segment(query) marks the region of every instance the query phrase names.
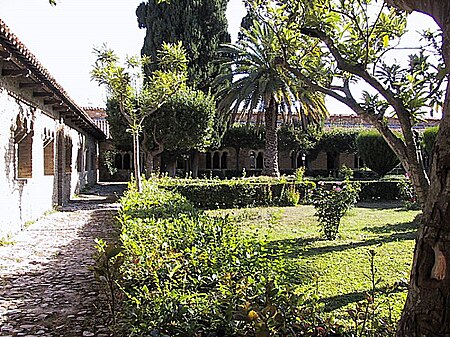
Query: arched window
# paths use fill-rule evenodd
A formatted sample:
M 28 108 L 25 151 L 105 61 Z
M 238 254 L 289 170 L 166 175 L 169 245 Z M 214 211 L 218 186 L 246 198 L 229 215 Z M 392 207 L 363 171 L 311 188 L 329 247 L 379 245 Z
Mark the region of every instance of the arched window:
M 263 167 L 264 157 L 262 152 L 259 152 L 257 157 L 256 160 L 256 168 L 259 169 L 263 169 Z
M 212 153 L 208 152 L 207 151 L 205 160 L 206 162 L 206 169 L 211 169 L 211 154 Z
M 131 167 L 131 157 L 129 153 L 125 153 L 123 157 L 123 169 L 129 170 Z
M 227 169 L 228 163 L 228 154 L 227 152 L 223 152 L 221 158 L 221 169 Z
M 213 169 L 220 169 L 220 156 L 219 152 L 214 152 L 213 159 Z
M 119 153 L 118 152 L 115 156 L 115 160 L 114 161 L 116 170 L 117 169 L 122 169 L 123 165 L 122 167 L 122 155 Z

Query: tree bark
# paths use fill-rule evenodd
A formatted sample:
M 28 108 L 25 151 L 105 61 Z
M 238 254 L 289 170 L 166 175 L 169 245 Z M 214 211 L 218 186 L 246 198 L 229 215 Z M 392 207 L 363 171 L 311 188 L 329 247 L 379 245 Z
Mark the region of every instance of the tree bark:
M 443 109 L 443 115 L 432 156 L 432 164 L 430 172 L 430 187 L 428 191 L 415 249 L 408 295 L 396 335 L 397 337 L 450 336 L 450 193 L 450 85 L 448 82 Z M 442 51 L 447 69 L 447 77 L 450 64 L 450 23 L 449 19 L 450 7 L 450 2 L 446 0 L 385 0 L 390 4 L 409 11 L 418 11 L 432 16 L 443 31 L 443 42 Z
M 140 160 L 140 149 L 139 136 L 139 132 L 134 130 L 133 135 L 134 163 L 134 172 L 136 183 L 136 188 L 138 192 L 142 191 L 141 171 Z
M 264 161 L 264 167 L 261 174 L 278 178 L 280 176 L 278 164 L 278 150 L 277 127 L 277 115 L 278 109 L 274 97 L 271 97 L 268 105 L 265 110 L 265 138 Z
M 431 183 L 416 243 L 408 295 L 398 328 L 397 337 L 450 336 L 450 203 L 450 114 L 447 113 L 441 123 L 434 151 L 431 172 Z M 448 105 L 450 90 L 450 84 L 447 88 L 445 109 L 448 113 L 449 109 Z
M 192 178 L 196 178 L 198 177 L 199 159 L 199 153 L 197 150 L 193 150 L 191 156 L 191 162 L 192 174 Z

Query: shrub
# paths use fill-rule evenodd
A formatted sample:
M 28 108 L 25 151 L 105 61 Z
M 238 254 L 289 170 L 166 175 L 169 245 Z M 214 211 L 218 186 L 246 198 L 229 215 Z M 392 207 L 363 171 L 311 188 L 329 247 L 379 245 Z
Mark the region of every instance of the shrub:
M 431 127 L 424 130 L 423 135 L 422 145 L 429 157 L 430 155 L 431 157 L 432 152 L 436 139 L 437 134 L 439 129 L 439 126 L 434 126 L 436 127 Z
M 319 183 L 322 188 L 317 188 L 313 197 L 313 204 L 316 210 L 316 215 L 319 220 L 319 224 L 324 235 L 328 240 L 332 240 L 337 237 L 339 230 L 339 226 L 342 218 L 348 210 L 356 203 L 360 189 L 359 183 L 347 180 L 343 183 L 339 183 L 333 184 L 331 188 L 326 188 L 323 183 Z
M 366 131 L 361 131 L 356 140 L 358 151 L 366 166 L 375 172 L 381 177 L 385 175 L 399 164 L 399 161 L 397 157 L 378 131 L 374 130 L 364 130 Z

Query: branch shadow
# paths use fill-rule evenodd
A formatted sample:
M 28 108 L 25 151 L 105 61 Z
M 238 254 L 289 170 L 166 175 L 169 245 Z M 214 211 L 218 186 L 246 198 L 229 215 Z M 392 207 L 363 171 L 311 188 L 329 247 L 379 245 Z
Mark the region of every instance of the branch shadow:
M 286 258 L 297 258 L 302 256 L 306 257 L 311 256 L 315 256 L 332 252 L 338 252 L 356 248 L 378 245 L 386 243 L 404 240 L 412 240 L 416 239 L 417 222 L 412 222 L 400 223 L 392 225 L 388 224 L 384 226 L 373 228 L 367 228 L 365 229 L 377 234 L 392 233 L 391 235 L 386 235 L 362 241 L 346 243 L 344 244 L 335 244 L 334 241 L 328 241 L 331 243 L 327 246 L 315 247 L 311 247 L 312 243 L 320 241 L 327 241 L 324 239 L 319 237 L 276 240 L 269 242 L 268 247 L 271 252 L 276 252 Z

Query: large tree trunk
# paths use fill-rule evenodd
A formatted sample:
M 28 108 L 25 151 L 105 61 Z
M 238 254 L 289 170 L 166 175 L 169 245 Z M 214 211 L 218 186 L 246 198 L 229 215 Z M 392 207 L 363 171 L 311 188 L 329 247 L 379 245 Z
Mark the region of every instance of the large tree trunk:
M 264 167 L 262 173 L 264 175 L 276 177 L 279 177 L 278 156 L 278 150 L 277 127 L 277 111 L 278 113 L 277 105 L 274 98 L 271 97 L 269 104 L 265 109 L 265 139 L 264 162 Z
M 448 112 L 441 122 L 439 133 L 435 147 L 431 172 L 431 183 L 416 243 L 408 295 L 396 336 L 420 337 L 425 336 L 450 336 L 450 204 L 450 115 Z M 448 100 L 449 100 L 450 87 L 448 85 L 446 99 L 446 111 L 449 112 Z
M 450 87 L 448 83 L 443 112 L 444 116 L 442 120 L 434 149 L 430 177 L 430 185 L 415 249 L 409 289 L 408 296 L 398 328 L 397 337 L 411 337 L 450 336 L 450 194 Z M 403 9 L 420 11 L 433 17 L 443 31 L 443 45 L 442 50 L 448 71 L 450 64 L 450 46 L 449 41 L 450 25 L 449 19 L 450 5 L 449 0 L 386 0 L 386 2 Z

